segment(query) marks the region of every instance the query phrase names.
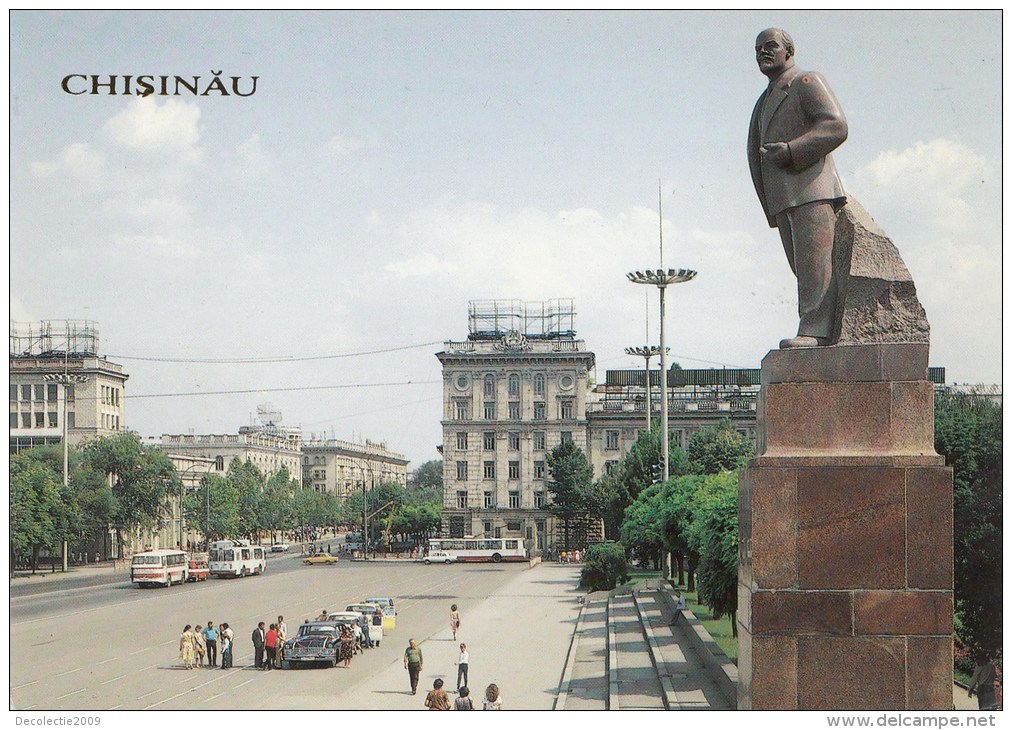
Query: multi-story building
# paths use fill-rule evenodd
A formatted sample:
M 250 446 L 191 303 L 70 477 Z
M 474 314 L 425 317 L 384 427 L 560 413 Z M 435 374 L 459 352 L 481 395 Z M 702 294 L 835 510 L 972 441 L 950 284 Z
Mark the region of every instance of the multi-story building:
M 573 329 L 573 300 L 528 302 L 506 301 L 472 301 L 469 305 L 469 334 L 465 341 L 447 341 L 438 356 L 443 368 L 444 389 L 442 422 L 444 483 L 443 532 L 448 536 L 514 536 L 524 539 L 529 549 L 540 550 L 556 543 L 556 524 L 547 508 L 550 499 L 546 488 L 548 452 L 567 439 L 587 452 L 587 381 L 595 360 Z
M 240 427 L 238 434 L 207 434 L 201 435 L 187 434 L 175 435 L 165 434 L 158 440 L 152 440 L 153 445 L 157 446 L 177 459 L 198 457 L 214 459 L 213 473 L 225 473 L 233 459 L 237 458 L 242 462 L 250 461 L 268 478 L 286 467 L 292 479 L 298 479 L 301 472 L 301 434 L 298 429 L 282 428 L 270 423 L 261 425 Z
M 386 443 L 377 443 L 367 440 L 364 445 L 333 439 L 302 442 L 302 483 L 304 488 L 316 491 L 333 493 L 342 500 L 348 497 L 354 490 L 383 483 L 396 483 L 406 487 L 408 461 L 400 454 L 388 450 Z
M 38 445 L 62 443 L 65 425 L 69 444 L 76 445 L 97 437 L 114 435 L 125 430 L 124 393 L 127 377 L 122 366 L 99 355 L 99 337 L 97 325 L 91 321 L 67 320 L 26 324 L 12 323 L 10 334 L 10 448 L 12 452 Z

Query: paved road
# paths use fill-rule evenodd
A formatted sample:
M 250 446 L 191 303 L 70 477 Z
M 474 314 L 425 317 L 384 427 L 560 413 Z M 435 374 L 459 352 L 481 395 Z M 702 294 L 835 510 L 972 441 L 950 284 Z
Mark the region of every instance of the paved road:
M 525 565 L 432 565 L 386 562 L 364 563 L 343 561 L 333 566 L 303 566 L 293 557 L 273 561 L 266 575 L 238 580 L 215 580 L 167 589 L 141 589 L 118 585 L 99 585 L 13 598 L 10 611 L 11 707 L 18 709 L 355 709 L 421 706 L 420 698 L 408 695 L 401 657 L 408 638 L 420 639 L 427 658 L 422 681 L 431 687 L 432 678 L 454 674 L 455 645 L 448 631 L 449 604 L 460 605 L 464 625 L 461 639 L 472 643 L 472 686 L 498 680 L 512 692 L 513 706 L 550 709 L 578 606 L 574 589 L 576 570 L 561 566 L 543 566 L 529 571 Z M 269 621 L 282 612 L 291 628 L 324 607 L 334 611 L 364 596 L 392 595 L 398 599 L 398 627 L 381 646 L 355 658 L 351 668 L 262 672 L 251 669 L 253 647 L 248 637 L 257 620 Z M 183 670 L 177 658 L 178 638 L 184 623 L 204 623 L 228 621 L 236 630 L 235 670 Z M 531 685 L 530 665 L 545 660 L 532 674 L 540 681 Z

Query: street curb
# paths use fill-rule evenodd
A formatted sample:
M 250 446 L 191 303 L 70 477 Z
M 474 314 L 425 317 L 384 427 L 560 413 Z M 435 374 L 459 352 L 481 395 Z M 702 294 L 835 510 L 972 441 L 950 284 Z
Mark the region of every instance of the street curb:
M 607 710 L 620 710 L 617 656 L 617 649 L 615 621 L 612 605 L 613 599 L 610 595 L 607 602 L 608 652 L 608 675 L 609 685 Z
M 584 613 L 587 603 L 582 599 L 575 629 L 568 649 L 562 677 L 559 686 L 559 691 L 551 709 L 564 711 L 570 690 L 572 677 L 576 656 L 576 648 L 583 630 L 584 620 Z
M 653 664 L 662 688 L 665 710 L 680 709 L 671 680 L 669 671 L 645 610 L 641 604 L 637 593 L 633 592 L 633 598 L 643 631 L 647 639 L 651 658 Z

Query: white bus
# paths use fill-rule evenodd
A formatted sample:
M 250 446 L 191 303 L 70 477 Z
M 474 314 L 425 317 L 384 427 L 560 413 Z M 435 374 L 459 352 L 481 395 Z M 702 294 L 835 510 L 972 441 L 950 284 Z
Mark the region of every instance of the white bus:
M 242 577 L 262 574 L 266 568 L 266 554 L 264 548 L 259 545 L 251 545 L 248 540 L 222 540 L 211 543 L 209 547 L 209 570 L 211 574 L 220 577 Z
M 131 582 L 141 586 L 148 585 L 159 585 L 167 586 L 184 583 L 188 577 L 188 559 L 185 552 L 173 549 L 162 549 L 138 553 L 133 556 L 131 567 Z
M 458 562 L 488 562 L 515 561 L 527 561 L 528 557 L 521 540 L 517 538 L 482 538 L 464 537 L 466 538 L 434 539 L 429 539 L 429 551 L 443 551 L 455 556 Z

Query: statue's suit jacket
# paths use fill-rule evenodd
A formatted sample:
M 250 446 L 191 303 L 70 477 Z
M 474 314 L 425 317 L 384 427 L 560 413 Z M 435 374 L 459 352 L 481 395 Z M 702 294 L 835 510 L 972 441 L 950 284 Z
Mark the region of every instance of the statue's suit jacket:
M 791 67 L 764 91 L 756 103 L 750 122 L 747 153 L 753 182 L 771 227 L 776 227 L 776 215 L 787 209 L 819 200 L 831 200 L 838 207 L 844 203 L 846 198 L 830 153 L 847 139 L 847 123 L 837 100 L 821 75 Z M 759 146 L 775 142 L 787 142 L 793 159 L 789 167 L 781 168 L 766 160 L 759 152 Z

